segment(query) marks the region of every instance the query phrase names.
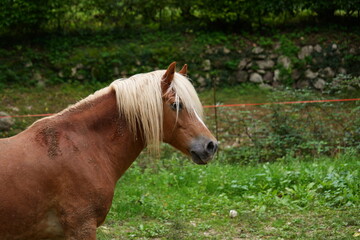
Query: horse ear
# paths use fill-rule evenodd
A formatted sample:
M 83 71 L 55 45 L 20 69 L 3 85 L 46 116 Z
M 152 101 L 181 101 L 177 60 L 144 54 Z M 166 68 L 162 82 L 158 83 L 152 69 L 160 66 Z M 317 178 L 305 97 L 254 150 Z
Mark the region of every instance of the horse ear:
M 172 62 L 169 66 L 164 75 L 163 76 L 161 84 L 163 92 L 167 92 L 165 91 L 169 88 L 174 76 L 175 72 L 176 62 Z
M 184 65 L 180 71 L 178 72 L 184 76 L 187 76 L 187 64 L 184 64 Z

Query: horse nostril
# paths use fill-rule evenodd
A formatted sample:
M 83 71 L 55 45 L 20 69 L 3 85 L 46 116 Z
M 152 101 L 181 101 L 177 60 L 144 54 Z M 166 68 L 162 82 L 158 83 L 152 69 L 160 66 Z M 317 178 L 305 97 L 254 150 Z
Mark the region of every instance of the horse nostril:
M 211 141 L 206 145 L 206 150 L 210 153 L 215 153 L 217 149 L 217 144 L 215 142 Z

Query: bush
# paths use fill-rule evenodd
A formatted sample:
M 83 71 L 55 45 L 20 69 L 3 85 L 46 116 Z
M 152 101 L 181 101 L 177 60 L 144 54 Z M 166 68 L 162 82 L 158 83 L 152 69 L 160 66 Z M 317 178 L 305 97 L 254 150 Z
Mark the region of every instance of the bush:
M 196 0 L 182 1 L 178 0 L 166 1 L 155 1 L 139 0 L 133 1 L 121 0 L 82 0 L 78 1 L 72 0 L 43 0 L 40 5 L 36 0 L 4 0 L 0 6 L 0 28 L 3 32 L 12 34 L 37 33 L 44 31 L 61 32 L 74 31 L 82 31 L 86 29 L 96 30 L 100 29 L 105 30 L 122 28 L 127 29 L 131 28 L 136 29 L 140 26 L 146 26 L 161 29 L 165 26 L 172 26 L 179 23 L 191 28 L 199 25 L 224 29 L 228 28 L 238 30 L 250 27 L 262 27 L 265 22 L 272 23 L 282 17 L 286 20 L 293 18 L 306 12 L 310 15 L 315 12 L 321 18 L 332 18 L 337 10 L 344 12 L 346 16 L 352 16 L 355 12 L 360 10 L 359 0 L 323 0 L 319 1 L 301 0 L 281 0 L 277 1 L 269 0 L 247 0 L 243 1 L 235 0 L 222 1 L 208 0 Z

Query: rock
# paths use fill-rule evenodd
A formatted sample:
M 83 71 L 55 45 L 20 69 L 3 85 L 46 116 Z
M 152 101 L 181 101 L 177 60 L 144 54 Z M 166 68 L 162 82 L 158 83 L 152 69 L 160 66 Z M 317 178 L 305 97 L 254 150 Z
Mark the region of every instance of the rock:
M 35 72 L 33 76 L 33 81 L 34 79 L 36 81 L 36 85 L 39 87 L 44 87 L 45 85 L 45 81 L 43 77 L 40 72 Z
M 274 61 L 273 61 L 269 59 L 265 60 L 262 60 L 256 61 L 257 66 L 258 64 L 259 69 L 269 69 L 273 68 L 275 64 Z
M 274 80 L 274 74 L 271 72 L 269 71 L 265 73 L 263 77 L 264 82 L 270 83 L 271 82 Z
M 309 79 L 315 79 L 318 75 L 319 74 L 312 71 L 309 69 L 308 68 L 305 72 L 305 77 Z
M 320 78 L 314 83 L 314 87 L 317 89 L 322 90 L 325 88 L 326 84 L 325 80 L 324 80 Z
M 251 61 L 246 65 L 246 69 L 251 69 L 252 65 L 253 67 L 253 62 Z
M 41 81 L 43 78 L 41 74 L 42 73 L 36 72 L 35 72 L 33 76 L 33 80 L 37 81 Z
M 34 66 L 32 65 L 34 64 L 30 61 L 26 63 L 25 66 L 27 68 Z
M 291 74 L 291 78 L 295 80 L 297 80 L 301 77 L 301 73 L 298 69 L 294 69 Z
M 238 67 L 239 70 L 243 70 L 246 66 L 249 60 L 250 59 L 243 58 L 245 59 L 243 59 L 239 62 Z
M 310 56 L 312 54 L 313 50 L 313 46 L 309 45 L 310 46 L 306 46 L 302 47 L 298 54 L 298 58 L 301 59 L 305 59 L 305 57 Z
M 64 74 L 63 71 L 59 71 L 61 72 L 58 72 L 58 76 L 61 78 L 64 78 Z
M 316 44 L 314 48 L 315 51 L 319 53 L 323 52 L 322 51 L 322 47 L 318 44 Z
M 197 80 L 197 81 L 201 87 L 207 86 L 206 85 L 206 79 L 204 77 L 200 76 Z
M 270 90 L 274 88 L 271 86 L 271 85 L 263 83 L 261 83 L 260 85 L 259 83 L 259 88 L 266 90 Z
M 206 48 L 205 53 L 208 54 L 213 54 L 214 52 L 212 48 L 211 49 L 210 45 L 206 45 Z
M 332 50 L 337 50 L 338 48 L 337 44 L 335 43 L 333 43 L 331 47 L 332 47 Z
M 119 76 L 120 75 L 120 71 L 118 66 L 115 66 L 113 70 L 115 76 Z
M 257 54 L 259 54 L 263 52 L 265 50 L 263 48 L 259 47 L 255 47 L 252 49 L 252 53 Z
M 297 82 L 296 81 L 295 87 L 299 89 L 305 89 L 309 87 L 309 81 L 307 80 L 301 80 Z
M 274 50 L 279 50 L 281 47 L 281 43 L 280 42 L 276 42 L 274 46 Z
M 258 59 L 262 60 L 267 58 L 268 57 L 264 54 L 258 54 L 260 55 L 256 55 L 255 58 Z
M 232 51 L 228 49 L 229 48 L 223 47 L 223 52 L 224 54 L 228 54 Z
M 238 71 L 236 75 L 236 78 L 237 82 L 246 82 L 248 80 L 249 76 L 249 74 L 245 71 Z
M 272 79 L 276 82 L 279 82 L 280 80 L 280 70 L 278 69 L 277 68 L 274 72 L 274 79 Z
M 9 117 L 9 115 L 5 112 L 0 112 L 0 116 L 7 116 L 7 118 L 0 118 L 0 131 L 7 131 L 11 129 L 9 128 L 11 128 L 13 124 L 14 126 L 14 122 L 13 118 Z
M 276 81 L 274 81 L 273 83 L 272 81 L 272 86 L 273 88 L 277 88 L 281 86 L 281 83 Z
M 256 73 L 252 73 L 250 76 L 250 82 L 257 83 L 262 83 L 263 81 L 262 76 L 260 74 Z
M 75 67 L 71 68 L 71 77 L 75 77 L 76 73 L 77 75 L 77 70 L 85 68 L 83 67 L 85 66 L 81 63 L 78 63 Z
M 289 69 L 291 65 L 291 61 L 289 57 L 285 56 L 284 57 L 283 55 L 279 57 L 277 61 L 278 64 L 283 66 L 284 68 Z
M 269 55 L 270 60 L 271 59 L 277 59 L 278 58 L 278 54 L 272 53 Z
M 71 67 L 71 77 L 74 77 L 76 75 L 77 71 L 77 67 L 73 67 L 72 69 Z
M 335 72 L 331 69 L 333 68 L 327 67 L 323 70 L 324 77 L 328 78 L 332 78 L 335 77 Z
M 79 76 L 78 74 L 76 78 L 79 80 L 81 80 L 85 79 L 85 76 L 81 74 Z
M 211 70 L 211 61 L 209 59 L 205 59 L 202 64 L 202 67 L 204 71 L 208 71 Z
M 356 53 L 356 49 L 354 48 L 350 48 L 349 53 L 353 55 L 357 54 Z
M 238 216 L 238 212 L 235 210 L 230 210 L 229 215 L 231 218 L 234 218 Z
M 265 70 L 261 69 L 258 69 L 256 72 L 262 75 L 265 74 Z
M 338 73 L 342 74 L 346 74 L 347 72 L 347 70 L 345 68 L 341 67 L 338 69 Z

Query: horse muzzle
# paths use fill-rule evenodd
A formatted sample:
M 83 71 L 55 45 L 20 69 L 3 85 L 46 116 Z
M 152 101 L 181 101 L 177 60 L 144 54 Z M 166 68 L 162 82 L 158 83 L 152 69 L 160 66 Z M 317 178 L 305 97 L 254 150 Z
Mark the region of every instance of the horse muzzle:
M 190 145 L 189 151 L 193 161 L 197 164 L 203 165 L 206 164 L 212 159 L 218 148 L 218 144 L 217 142 L 206 137 L 201 136 L 195 139 L 194 139 Z

